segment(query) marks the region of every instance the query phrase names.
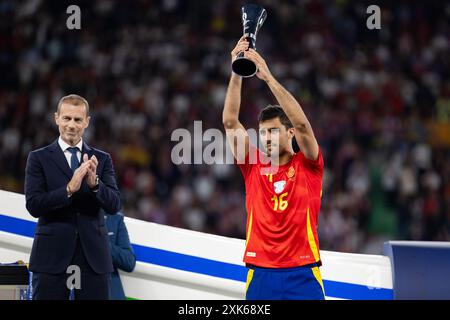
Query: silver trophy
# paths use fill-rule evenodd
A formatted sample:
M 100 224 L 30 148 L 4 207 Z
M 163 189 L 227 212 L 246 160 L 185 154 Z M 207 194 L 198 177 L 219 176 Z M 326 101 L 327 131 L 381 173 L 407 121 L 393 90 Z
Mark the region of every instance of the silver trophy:
M 247 4 L 242 7 L 242 11 L 243 33 L 246 37 L 249 42 L 249 48 L 252 48 L 256 50 L 256 40 L 257 34 L 259 30 L 263 24 L 267 16 L 267 12 L 264 8 L 257 5 L 251 4 Z M 238 75 L 244 77 L 251 77 L 255 75 L 258 71 L 256 65 L 250 60 L 244 57 L 244 52 L 240 52 L 237 56 L 236 60 L 232 64 L 232 71 Z

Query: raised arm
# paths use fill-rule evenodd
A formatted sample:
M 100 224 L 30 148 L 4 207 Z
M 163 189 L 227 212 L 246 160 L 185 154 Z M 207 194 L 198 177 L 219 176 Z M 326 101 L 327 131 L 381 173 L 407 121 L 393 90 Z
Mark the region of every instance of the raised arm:
M 264 59 L 253 49 L 250 49 L 244 53 L 246 57 L 254 62 L 258 68 L 257 76 L 266 82 L 272 92 L 280 105 L 295 128 L 295 137 L 298 144 L 305 157 L 311 160 L 316 160 L 318 156 L 319 147 L 311 126 L 303 110 L 297 100 L 276 80 L 270 72 Z
M 239 113 L 241 101 L 241 96 L 242 78 L 236 74 L 232 73 L 229 83 L 225 100 L 222 118 L 224 127 L 225 127 L 227 138 L 234 156 L 236 160 L 242 162 L 244 161 L 249 149 L 248 145 L 249 141 L 248 135 L 245 129 L 239 120 Z M 248 49 L 248 43 L 243 35 L 231 53 L 231 62 L 234 61 L 238 53 Z

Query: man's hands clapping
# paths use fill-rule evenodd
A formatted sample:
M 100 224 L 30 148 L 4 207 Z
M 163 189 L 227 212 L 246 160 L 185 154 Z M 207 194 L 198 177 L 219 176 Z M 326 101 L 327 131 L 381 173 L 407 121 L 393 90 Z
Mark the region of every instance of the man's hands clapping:
M 85 163 L 89 163 L 89 166 L 87 167 L 86 180 L 87 183 L 90 188 L 94 188 L 96 185 L 96 173 L 98 162 L 98 161 L 94 154 L 89 160 L 87 154 L 83 154 L 83 164 Z
M 76 192 L 80 189 L 82 182 L 85 178 L 87 184 L 90 188 L 94 188 L 96 185 L 96 173 L 98 162 L 97 158 L 93 155 L 90 160 L 87 154 L 84 154 L 82 163 L 80 165 L 75 171 L 73 175 L 71 180 L 68 185 L 68 191 L 72 194 Z

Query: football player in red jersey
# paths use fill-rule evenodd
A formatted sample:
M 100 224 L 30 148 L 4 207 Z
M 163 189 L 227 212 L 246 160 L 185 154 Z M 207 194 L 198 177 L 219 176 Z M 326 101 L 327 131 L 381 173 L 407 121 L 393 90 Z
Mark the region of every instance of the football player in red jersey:
M 323 169 L 324 165 L 322 154 L 310 124 L 299 103 L 272 75 L 264 59 L 254 49 L 248 48 L 248 41 L 242 36 L 231 53 L 232 63 L 239 52 L 244 51 L 244 56 L 254 62 L 258 69 L 256 76 L 265 82 L 277 100 L 279 106 L 270 105 L 263 109 L 259 116 L 259 137 L 265 152 L 259 150 L 249 142 L 249 136 L 239 120 L 242 78 L 232 72 L 229 83 L 223 113 L 223 122 L 233 154 L 245 180 L 247 221 L 246 247 L 244 257 L 244 261 L 249 269 L 247 279 L 246 300 L 277 299 L 324 299 L 324 290 L 319 268 L 321 264 L 317 231 L 318 216 L 321 202 Z M 291 142 L 295 138 L 301 152 L 294 153 Z

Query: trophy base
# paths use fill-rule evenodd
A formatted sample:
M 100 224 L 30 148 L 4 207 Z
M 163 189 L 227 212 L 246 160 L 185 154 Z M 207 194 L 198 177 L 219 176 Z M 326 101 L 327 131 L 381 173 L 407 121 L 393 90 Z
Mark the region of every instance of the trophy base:
M 232 71 L 236 74 L 240 76 L 245 78 L 254 76 L 257 72 L 257 68 L 255 64 L 250 60 L 243 57 L 238 57 L 232 64 Z

